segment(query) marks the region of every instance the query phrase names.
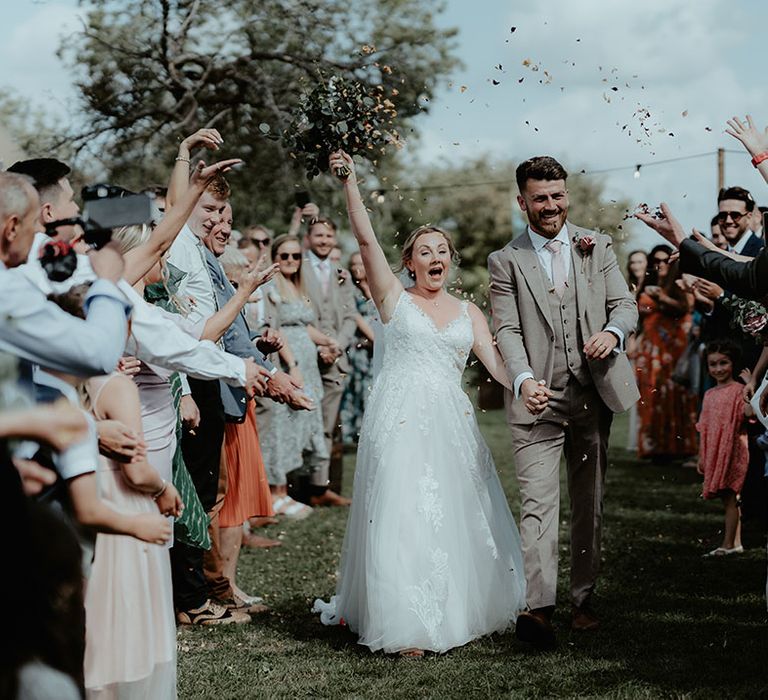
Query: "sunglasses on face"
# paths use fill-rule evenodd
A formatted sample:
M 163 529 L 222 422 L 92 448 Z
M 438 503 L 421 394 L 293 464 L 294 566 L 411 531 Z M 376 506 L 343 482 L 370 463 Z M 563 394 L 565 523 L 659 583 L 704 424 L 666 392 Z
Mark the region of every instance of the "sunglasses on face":
M 737 224 L 743 217 L 748 215 L 748 213 L 742 212 L 732 212 L 719 212 L 717 215 L 717 219 L 720 224 L 725 223 L 729 216 L 733 222 Z
M 300 261 L 302 257 L 302 253 L 281 253 L 277 256 L 280 260 L 285 261 L 292 260 L 296 261 Z
M 269 246 L 271 241 L 269 238 L 250 238 L 251 242 L 261 248 Z
M 653 264 L 659 266 L 657 265 L 664 264 L 669 264 L 669 258 L 654 258 L 653 260 Z

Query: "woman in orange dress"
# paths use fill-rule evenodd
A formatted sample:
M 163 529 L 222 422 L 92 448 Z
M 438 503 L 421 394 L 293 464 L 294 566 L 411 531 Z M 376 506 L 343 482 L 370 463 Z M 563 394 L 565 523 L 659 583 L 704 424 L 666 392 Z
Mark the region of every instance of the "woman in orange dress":
M 690 303 L 686 295 L 676 284 L 678 273 L 676 265 L 670 265 L 669 260 L 672 250 L 668 245 L 655 246 L 649 256 L 650 278 L 637 299 L 642 323 L 642 333 L 638 340 L 635 360 L 637 381 L 641 396 L 638 406 L 639 427 L 638 434 L 638 456 L 660 462 L 692 456 L 697 453 L 697 438 L 695 428 L 697 420 L 697 396 L 673 380 L 672 376 L 679 359 L 686 350 L 688 332 L 691 322 Z

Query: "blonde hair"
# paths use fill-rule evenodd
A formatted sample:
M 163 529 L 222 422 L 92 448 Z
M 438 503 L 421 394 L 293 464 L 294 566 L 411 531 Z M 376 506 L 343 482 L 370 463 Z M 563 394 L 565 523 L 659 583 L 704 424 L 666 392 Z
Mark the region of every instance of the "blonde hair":
M 226 246 L 222 255 L 218 258 L 219 262 L 223 269 L 227 278 L 236 278 L 244 269 L 248 267 L 249 262 L 245 255 L 236 248 L 230 246 Z
M 413 252 L 417 239 L 423 235 L 430 233 L 437 233 L 442 235 L 448 245 L 451 261 L 455 265 L 460 264 L 460 256 L 453 242 L 451 234 L 439 227 L 427 224 L 420 226 L 412 231 L 406 239 L 402 248 L 400 262 L 395 272 L 401 272 L 407 268 L 407 263 L 412 260 Z
M 300 299 L 309 305 L 310 301 L 307 293 L 302 270 L 303 260 L 300 260 L 298 269 L 292 281 L 296 291 L 292 289 L 288 281 L 278 269 L 274 279 L 277 290 L 280 296 L 284 301 L 291 300 Z M 271 258 L 273 263 L 276 260 L 279 248 L 284 244 L 288 242 L 296 242 L 298 245 L 303 256 L 303 250 L 300 237 L 290 234 L 283 234 L 274 239 L 271 249 Z
M 123 255 L 128 252 L 147 242 L 151 235 L 151 228 L 145 224 L 139 225 L 125 226 L 113 230 L 112 239 L 117 242 Z

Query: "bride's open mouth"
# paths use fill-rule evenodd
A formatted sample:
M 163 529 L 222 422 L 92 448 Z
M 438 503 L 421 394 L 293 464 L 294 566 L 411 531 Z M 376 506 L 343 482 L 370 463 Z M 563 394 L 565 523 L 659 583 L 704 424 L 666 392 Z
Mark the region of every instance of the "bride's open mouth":
M 429 277 L 436 281 L 442 277 L 444 269 L 442 265 L 436 265 L 429 268 L 428 273 Z

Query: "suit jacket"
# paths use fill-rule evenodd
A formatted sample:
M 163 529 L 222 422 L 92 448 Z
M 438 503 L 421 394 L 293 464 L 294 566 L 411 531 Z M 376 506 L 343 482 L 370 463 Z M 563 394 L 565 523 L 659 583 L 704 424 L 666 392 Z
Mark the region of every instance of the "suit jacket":
M 741 255 L 748 257 L 756 257 L 764 247 L 765 245 L 764 241 L 753 233 L 750 232 L 747 240 L 742 250 Z
M 250 332 L 242 309 L 222 338 L 225 350 L 230 353 L 242 357 L 251 357 L 260 365 L 271 371 L 274 365 L 264 357 L 251 340 Z M 204 252 L 214 292 L 216 296 L 218 308 L 220 309 L 235 295 L 235 289 L 228 280 L 218 260 L 211 251 L 205 248 Z M 220 381 L 222 401 L 224 406 L 225 413 L 230 420 L 240 421 L 244 420 L 247 404 L 247 393 L 242 387 L 232 387 Z
M 540 269 L 540 262 L 527 231 L 502 249 L 491 254 L 488 259 L 493 318 L 498 346 L 511 381 L 524 372 L 530 372 L 538 379 L 551 383 L 554 359 L 554 328 L 547 299 L 549 285 L 546 273 Z M 637 305 L 619 268 L 610 236 L 586 230 L 568 223 L 576 297 L 581 331 L 584 341 L 607 326 L 615 327 L 623 333 L 626 340 L 634 332 L 638 321 Z M 614 353 L 606 359 L 587 362 L 595 386 L 604 403 L 614 412 L 624 411 L 639 399 L 634 373 L 625 353 Z M 532 424 L 537 417 L 528 412 L 522 401 L 508 396 L 508 418 L 511 423 Z M 583 253 L 576 241 L 585 235 L 593 237 L 596 243 L 591 251 Z
M 305 255 L 302 265 L 302 276 L 314 310 L 316 315 L 319 329 L 336 340 L 343 351 L 335 366 L 343 373 L 351 372 L 346 352 L 354 337 L 357 329 L 355 317 L 357 312 L 351 280 L 340 276 L 332 269 L 327 295 L 323 293 L 322 284 L 315 273 L 310 257 Z M 325 372 L 331 369 L 321 365 L 321 370 Z
M 693 239 L 685 239 L 680 246 L 680 267 L 682 271 L 714 282 L 733 293 L 743 298 L 760 300 L 768 295 L 768 250 L 764 247 L 754 259 L 748 262 L 737 262 L 718 252 L 709 250 Z

